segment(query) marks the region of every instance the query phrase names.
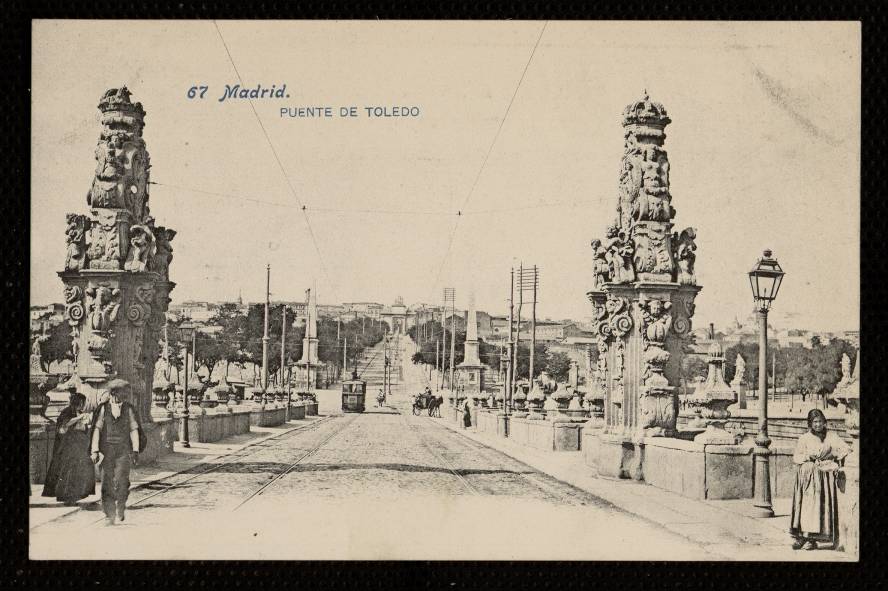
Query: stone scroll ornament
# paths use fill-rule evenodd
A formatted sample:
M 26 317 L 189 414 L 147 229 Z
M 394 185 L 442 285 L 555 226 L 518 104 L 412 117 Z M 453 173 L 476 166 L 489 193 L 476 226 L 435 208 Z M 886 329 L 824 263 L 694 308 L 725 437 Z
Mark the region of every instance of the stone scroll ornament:
M 609 378 L 610 382 L 611 403 L 619 408 L 623 406 L 625 401 L 624 364 L 625 338 L 632 329 L 633 325 L 632 317 L 629 313 L 629 301 L 625 298 L 619 297 L 609 293 L 606 300 L 601 304 L 596 305 L 596 323 L 597 343 L 599 354 L 595 377 L 601 390 L 605 390 Z M 614 350 L 614 367 L 608 368 L 607 354 L 610 350 Z

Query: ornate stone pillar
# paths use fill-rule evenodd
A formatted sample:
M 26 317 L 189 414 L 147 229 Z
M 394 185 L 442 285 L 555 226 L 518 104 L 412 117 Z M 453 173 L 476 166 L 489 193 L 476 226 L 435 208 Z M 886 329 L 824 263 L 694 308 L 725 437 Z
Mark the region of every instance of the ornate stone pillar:
M 605 432 L 622 451 L 612 453 L 611 460 L 620 462 L 611 470 L 602 472 L 642 479 L 642 447 L 645 436 L 675 436 L 678 405 L 676 389 L 680 382 L 681 363 L 694 312 L 694 300 L 699 290 L 694 273 L 696 231 L 690 227 L 679 233 L 672 233 L 675 210 L 671 204 L 668 156 L 664 148 L 665 128 L 671 121 L 662 105 L 645 97 L 624 109 L 625 150 L 622 159 L 616 222 L 607 229 L 605 240 L 592 240 L 594 285 L 587 295 L 594 308 L 599 357 L 592 376 L 590 390 L 603 392 Z
M 171 241 L 176 232 L 155 224 L 148 207 L 149 156 L 142 135 L 145 113 L 141 104 L 130 102 L 130 92 L 125 87 L 106 91 L 99 103 L 102 129 L 95 153 L 97 162 L 95 177 L 87 196 L 89 215 L 67 214 L 67 253 L 64 270 L 58 273 L 64 285 L 66 318 L 73 329 L 73 350 L 76 372 L 83 384 L 89 405 L 94 406 L 110 378 L 123 378 L 131 384 L 133 401 L 144 424 L 152 422 L 152 389 L 155 363 L 159 355 L 160 336 L 174 283 L 169 281 L 168 270 L 172 255 Z

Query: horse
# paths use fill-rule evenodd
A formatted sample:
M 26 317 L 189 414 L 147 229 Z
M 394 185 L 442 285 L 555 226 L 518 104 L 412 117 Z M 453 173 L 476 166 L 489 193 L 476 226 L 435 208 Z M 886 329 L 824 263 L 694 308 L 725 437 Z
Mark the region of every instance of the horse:
M 429 398 L 428 411 L 428 415 L 431 417 L 440 417 L 440 407 L 443 402 L 443 397 L 435 397 L 433 396 Z

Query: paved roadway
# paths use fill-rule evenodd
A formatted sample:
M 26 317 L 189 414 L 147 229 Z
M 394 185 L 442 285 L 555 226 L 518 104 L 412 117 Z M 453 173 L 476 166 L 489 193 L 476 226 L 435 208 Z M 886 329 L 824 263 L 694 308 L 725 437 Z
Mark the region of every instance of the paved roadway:
M 423 373 L 405 365 L 404 382 L 395 388 L 385 407 L 377 409 L 373 400 L 364 414 L 341 414 L 337 391 L 320 393 L 322 419 L 237 452 L 211 465 L 204 465 L 132 493 L 125 523 L 105 528 L 100 511 L 82 511 L 31 530 L 31 558 L 276 559 L 701 559 L 712 558 L 691 541 L 627 513 L 594 496 L 552 478 L 442 426 L 439 420 L 410 413 L 410 394 L 423 388 Z

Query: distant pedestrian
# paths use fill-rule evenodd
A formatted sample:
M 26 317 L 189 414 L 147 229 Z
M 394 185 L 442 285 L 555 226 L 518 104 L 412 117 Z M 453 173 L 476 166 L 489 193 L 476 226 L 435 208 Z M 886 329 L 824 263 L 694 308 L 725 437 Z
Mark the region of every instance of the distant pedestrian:
M 102 503 L 107 525 L 114 525 L 116 520 L 125 521 L 125 507 L 129 492 L 131 467 L 136 464 L 140 447 L 140 429 L 136 413 L 129 401 L 129 385 L 125 380 L 116 379 L 109 383 L 110 399 L 102 404 L 98 410 L 91 440 L 92 461 L 102 467 Z
M 795 538 L 793 549 L 815 550 L 818 542 L 830 544 L 834 549 L 838 541 L 838 519 L 837 480 L 838 472 L 850 450 L 846 444 L 834 433 L 828 431 L 824 413 L 818 409 L 812 409 L 807 416 L 809 431 L 799 438 L 793 458 L 797 468 L 789 533 Z
M 469 428 L 471 425 L 471 405 L 467 397 L 463 404 L 463 424 L 465 428 Z
M 59 436 L 50 466 L 47 473 L 43 496 L 54 496 L 67 506 L 75 506 L 78 501 L 95 493 L 95 472 L 90 459 L 88 429 L 90 414 L 85 412 L 86 396 L 75 392 L 71 397 L 69 406 L 60 413 L 57 422 Z

